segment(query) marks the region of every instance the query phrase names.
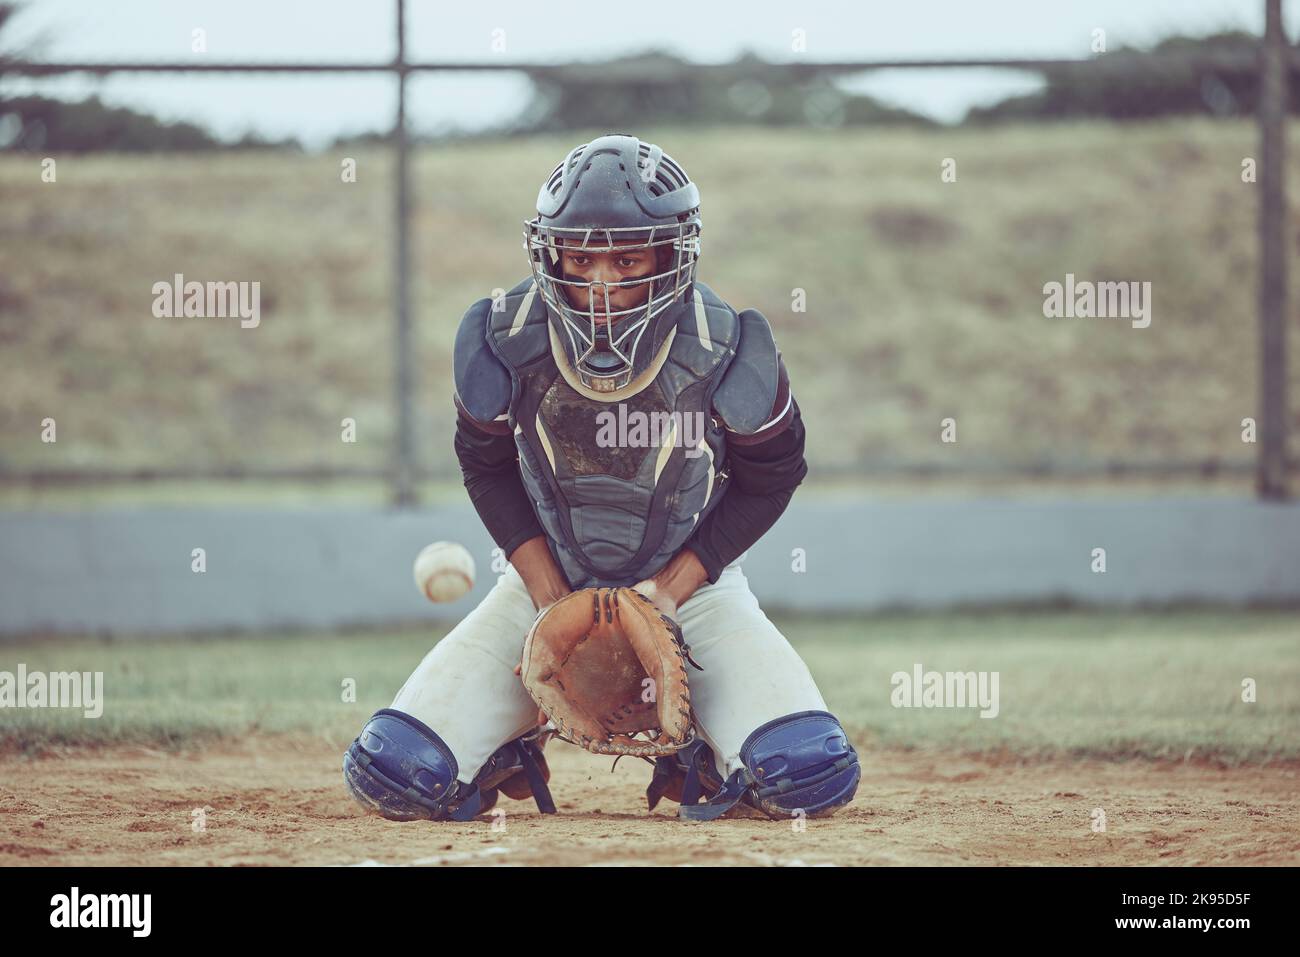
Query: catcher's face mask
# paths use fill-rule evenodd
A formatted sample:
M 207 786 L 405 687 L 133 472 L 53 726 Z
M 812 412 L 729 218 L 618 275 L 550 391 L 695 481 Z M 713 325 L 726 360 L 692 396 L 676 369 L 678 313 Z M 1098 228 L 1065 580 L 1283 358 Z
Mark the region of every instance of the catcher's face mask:
M 657 148 L 627 135 L 610 135 L 574 149 L 539 192 L 538 215 L 524 224 L 524 242 L 536 286 L 558 327 L 571 365 L 583 384 L 596 391 L 615 391 L 628 383 L 660 345 L 665 335 L 654 321 L 690 295 L 700 250 L 699 194 L 684 172 Z M 563 253 L 612 256 L 631 252 L 647 255 L 654 265 L 650 273 L 612 281 L 607 271 L 600 278 L 566 270 Z

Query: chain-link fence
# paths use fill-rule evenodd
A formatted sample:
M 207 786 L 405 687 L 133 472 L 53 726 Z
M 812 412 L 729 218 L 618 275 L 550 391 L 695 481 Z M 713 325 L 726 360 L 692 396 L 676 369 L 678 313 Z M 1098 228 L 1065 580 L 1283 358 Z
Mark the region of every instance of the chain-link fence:
M 519 232 L 541 179 L 584 135 L 624 126 L 661 143 L 702 186 L 706 213 L 701 277 L 739 308 L 756 307 L 770 317 L 807 424 L 813 475 L 854 478 L 989 477 L 1251 476 L 1263 496 L 1286 494 L 1288 426 L 1300 423 L 1287 352 L 1287 99 L 1300 63 L 1282 33 L 1280 0 L 1264 0 L 1269 25 L 1264 41 L 1060 59 L 695 64 L 652 56 L 609 66 L 414 61 L 406 55 L 404 3 L 397 2 L 396 57 L 370 63 L 3 62 L 1 76 L 141 73 L 300 76 L 367 75 L 395 78 L 398 104 L 391 134 L 308 154 L 287 149 L 130 156 L 109 152 L 58 158 L 57 179 L 45 180 L 37 143 L 0 163 L 6 256 L 0 287 L 5 376 L 0 479 L 30 483 L 236 478 L 385 480 L 397 502 L 412 502 L 420 478 L 455 479 L 450 345 L 465 307 L 525 277 Z M 1013 69 L 1043 76 L 1043 88 L 944 127 L 841 91 L 834 78 L 883 69 Z M 413 142 L 406 118 L 417 75 L 424 96 L 456 74 L 486 70 L 526 74 L 537 91 L 536 121 L 507 135 Z M 259 322 L 186 319 L 187 283 L 236 283 Z M 600 79 L 601 100 L 574 98 Z M 572 129 L 574 111 L 593 128 Z

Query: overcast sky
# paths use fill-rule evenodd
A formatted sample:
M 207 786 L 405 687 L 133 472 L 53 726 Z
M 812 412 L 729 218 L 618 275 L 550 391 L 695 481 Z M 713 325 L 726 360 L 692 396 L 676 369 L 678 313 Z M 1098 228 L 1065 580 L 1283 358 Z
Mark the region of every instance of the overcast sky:
M 807 38 L 806 59 L 1065 56 L 1089 56 L 1093 29 L 1105 29 L 1109 47 L 1149 45 L 1171 34 L 1201 35 L 1230 28 L 1262 33 L 1264 0 L 840 0 L 749 0 L 738 2 L 563 4 L 518 1 L 458 4 L 437 0 L 408 0 L 408 55 L 414 59 L 470 62 L 590 60 L 658 47 L 703 62 L 728 61 L 746 49 L 775 60 L 793 59 L 791 32 L 802 28 Z M 286 60 L 369 61 L 392 57 L 396 16 L 386 0 L 37 0 L 6 30 L 2 46 L 8 50 L 36 43 L 35 55 L 44 60 L 186 60 L 200 56 L 190 51 L 193 29 L 205 29 L 208 59 L 246 61 Z M 8 80 L 3 91 L 79 98 L 95 92 L 108 102 L 202 124 L 229 138 L 251 130 L 270 136 L 294 135 L 317 147 L 339 134 L 389 127 L 394 107 L 394 81 L 386 77 L 252 77 L 228 74 Z M 1033 88 L 1034 78 L 1005 71 L 908 71 L 880 71 L 851 81 L 852 88 L 944 121 L 958 120 L 968 107 Z M 487 126 L 518 114 L 531 87 L 521 76 L 433 74 L 412 81 L 411 124 L 419 131 Z M 1300 29 L 1300 2 L 1291 0 L 1286 14 L 1289 37 Z M 504 40 L 504 52 L 493 52 L 493 39 Z

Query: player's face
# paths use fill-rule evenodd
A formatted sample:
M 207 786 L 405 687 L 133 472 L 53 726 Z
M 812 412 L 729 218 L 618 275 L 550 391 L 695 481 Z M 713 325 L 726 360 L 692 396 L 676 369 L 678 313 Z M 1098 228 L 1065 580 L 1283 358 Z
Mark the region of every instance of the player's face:
M 608 252 L 596 252 L 578 249 L 563 249 L 561 265 L 564 277 L 579 282 L 612 284 L 608 291 L 610 312 L 632 309 L 648 302 L 651 286 L 649 282 L 627 287 L 612 287 L 613 283 L 624 283 L 655 275 L 656 258 L 654 249 L 638 248 L 633 243 L 625 243 L 630 248 Z M 580 288 L 563 286 L 564 292 L 571 306 L 584 312 L 594 309 L 597 323 L 608 324 L 609 320 L 605 313 L 605 293 L 600 286 Z M 615 317 L 615 322 L 626 317 Z

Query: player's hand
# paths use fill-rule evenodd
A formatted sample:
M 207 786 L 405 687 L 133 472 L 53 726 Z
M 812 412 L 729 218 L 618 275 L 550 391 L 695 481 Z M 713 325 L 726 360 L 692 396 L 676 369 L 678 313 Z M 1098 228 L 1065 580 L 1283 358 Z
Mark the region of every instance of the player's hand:
M 676 603 L 672 597 L 652 579 L 646 579 L 631 586 L 635 590 L 646 596 L 660 611 L 676 623 L 678 611 Z

